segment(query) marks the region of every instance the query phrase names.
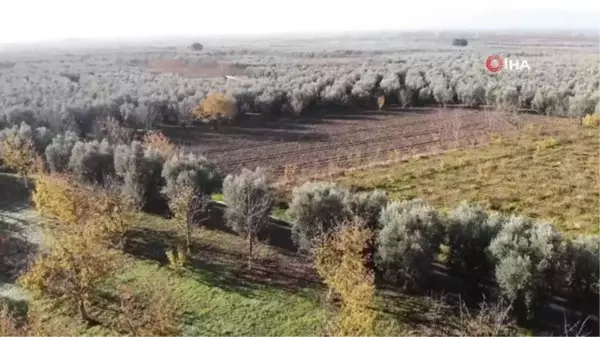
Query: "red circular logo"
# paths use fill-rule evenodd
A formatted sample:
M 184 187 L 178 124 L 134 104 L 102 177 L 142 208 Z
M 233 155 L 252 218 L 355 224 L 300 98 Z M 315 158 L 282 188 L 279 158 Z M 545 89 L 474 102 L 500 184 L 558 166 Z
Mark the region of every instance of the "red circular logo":
M 503 68 L 504 64 L 502 59 L 497 55 L 491 55 L 493 56 L 488 56 L 486 60 L 485 65 L 488 71 L 493 72 L 497 72 L 501 70 Z

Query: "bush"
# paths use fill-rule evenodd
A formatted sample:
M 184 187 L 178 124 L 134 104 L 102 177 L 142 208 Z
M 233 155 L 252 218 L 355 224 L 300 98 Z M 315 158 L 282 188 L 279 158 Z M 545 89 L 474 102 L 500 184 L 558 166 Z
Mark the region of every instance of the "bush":
M 448 261 L 451 266 L 459 271 L 480 276 L 488 275 L 492 266 L 489 258 L 485 253 L 489 245 L 500 229 L 500 223 L 499 218 L 489 218 L 487 213 L 481 207 L 464 204 L 452 211 L 447 222 L 447 239 L 446 243 L 449 248 Z
M 335 227 L 336 224 L 345 221 L 349 215 L 349 211 L 346 205 L 345 201 L 348 197 L 348 191 L 332 183 L 316 182 L 318 183 L 306 183 L 299 187 L 294 188 L 292 199 L 288 212 L 293 221 L 292 230 L 292 238 L 299 249 L 306 251 L 310 249 L 315 238 L 328 232 Z
M 227 226 L 231 228 L 246 239 L 248 243 L 248 257 L 249 269 L 252 265 L 252 260 L 253 246 L 261 229 L 268 223 L 269 216 L 274 199 L 270 190 L 266 174 L 262 169 L 258 168 L 254 171 L 245 169 L 238 175 L 228 175 L 223 182 L 223 194 L 224 200 L 227 206 L 225 210 L 225 217 Z
M 600 293 L 599 285 L 600 273 L 600 239 L 596 236 L 581 236 L 567 242 L 564 263 L 567 268 L 566 286 L 573 291 L 580 292 L 589 292 Z
M 189 177 L 193 189 L 198 190 L 204 194 L 209 195 L 215 191 L 221 186 L 222 178 L 215 165 L 206 158 L 202 156 L 198 156 L 193 154 L 186 154 L 180 153 L 174 155 L 165 162 L 161 175 L 165 181 L 165 186 L 162 192 L 169 198 L 173 197 L 177 194 L 176 185 L 178 179 L 180 175 Z
M 72 173 L 79 179 L 90 182 L 95 182 L 99 183 L 103 182 L 106 177 L 114 173 L 114 155 L 112 146 L 105 140 L 99 142 L 94 140 L 89 142 L 77 141 L 73 147 L 68 166 Z
M 411 287 L 416 286 L 430 267 L 438 252 L 442 237 L 442 220 L 436 210 L 419 200 L 389 203 L 381 212 L 379 220 L 382 227 L 377 238 L 377 251 L 376 264 L 385 277 L 405 287 Z
M 378 226 L 378 221 L 381 210 L 388 204 L 389 199 L 385 191 L 377 190 L 368 192 L 348 193 L 345 202 L 352 215 L 363 220 L 363 221 L 368 228 L 374 229 Z
M 551 225 L 543 223 L 534 223 L 529 219 L 518 217 L 511 217 L 502 227 L 497 236 L 492 241 L 489 247 L 489 251 L 496 262 L 495 275 L 502 295 L 512 303 L 521 317 L 533 318 L 536 309 L 544 303 L 553 288 L 560 283 L 564 276 L 560 268 L 561 248 L 562 237 Z
M 66 133 L 55 136 L 45 150 L 45 154 L 48 165 L 51 172 L 63 172 L 67 170 L 72 151 L 73 148 L 78 138 L 74 132 L 67 131 Z

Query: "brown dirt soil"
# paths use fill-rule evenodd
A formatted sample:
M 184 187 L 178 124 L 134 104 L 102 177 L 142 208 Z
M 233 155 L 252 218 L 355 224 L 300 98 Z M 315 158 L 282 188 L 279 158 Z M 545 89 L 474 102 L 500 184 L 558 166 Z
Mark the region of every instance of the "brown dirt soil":
M 404 156 L 432 152 L 460 146 L 473 146 L 486 142 L 490 133 L 507 131 L 528 123 L 543 123 L 547 117 L 522 114 L 518 116 L 492 111 L 479 111 L 464 109 L 397 109 L 378 112 L 374 111 L 348 114 L 331 114 L 319 119 L 307 119 L 268 121 L 249 120 L 240 125 L 225 126 L 216 131 L 202 125 L 191 129 L 172 128 L 164 130 L 168 137 L 183 146 L 185 150 L 203 154 L 215 161 L 226 172 L 236 171 L 243 167 L 252 168 L 259 166 L 271 169 L 277 177 L 283 175 L 285 170 L 293 170 L 295 174 L 361 166 L 392 159 L 398 159 Z
M 187 77 L 219 77 L 227 75 L 234 76 L 244 75 L 244 69 L 235 66 L 225 62 L 213 61 L 201 64 L 186 64 L 185 62 L 178 60 L 161 60 L 157 61 L 151 62 L 149 66 L 151 72 L 164 73 L 171 73 Z

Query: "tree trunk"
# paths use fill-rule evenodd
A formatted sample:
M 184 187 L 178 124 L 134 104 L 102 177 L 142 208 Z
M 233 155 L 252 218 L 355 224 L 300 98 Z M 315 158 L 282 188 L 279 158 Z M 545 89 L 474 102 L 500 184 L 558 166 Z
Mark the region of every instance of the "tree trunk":
M 79 296 L 78 297 L 78 308 L 80 315 L 81 319 L 88 324 L 91 324 L 93 321 L 89 316 L 86 309 L 84 299 Z
M 252 264 L 253 246 L 253 236 L 249 234 L 248 239 L 249 250 L 248 253 L 248 269 L 251 270 L 252 268 Z
M 119 246 L 117 248 L 122 251 L 125 249 L 125 243 L 126 245 L 125 238 L 124 234 L 120 234 L 117 245 Z
M 187 223 L 186 230 L 186 247 L 188 255 L 191 254 L 191 226 L 188 224 Z

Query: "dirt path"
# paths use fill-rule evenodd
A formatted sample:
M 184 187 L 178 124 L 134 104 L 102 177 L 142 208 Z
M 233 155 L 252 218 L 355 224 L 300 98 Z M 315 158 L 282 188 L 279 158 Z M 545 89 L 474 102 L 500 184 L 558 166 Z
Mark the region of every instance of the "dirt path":
M 0 237 L 1 241 L 0 252 L 0 298 L 7 298 L 17 301 L 25 300 L 26 296 L 15 284 L 17 276 L 26 268 L 28 263 L 39 251 L 43 244 L 42 232 L 38 222 L 39 218 L 36 212 L 29 205 L 29 191 L 25 187 L 22 180 L 13 174 L 0 173 Z

